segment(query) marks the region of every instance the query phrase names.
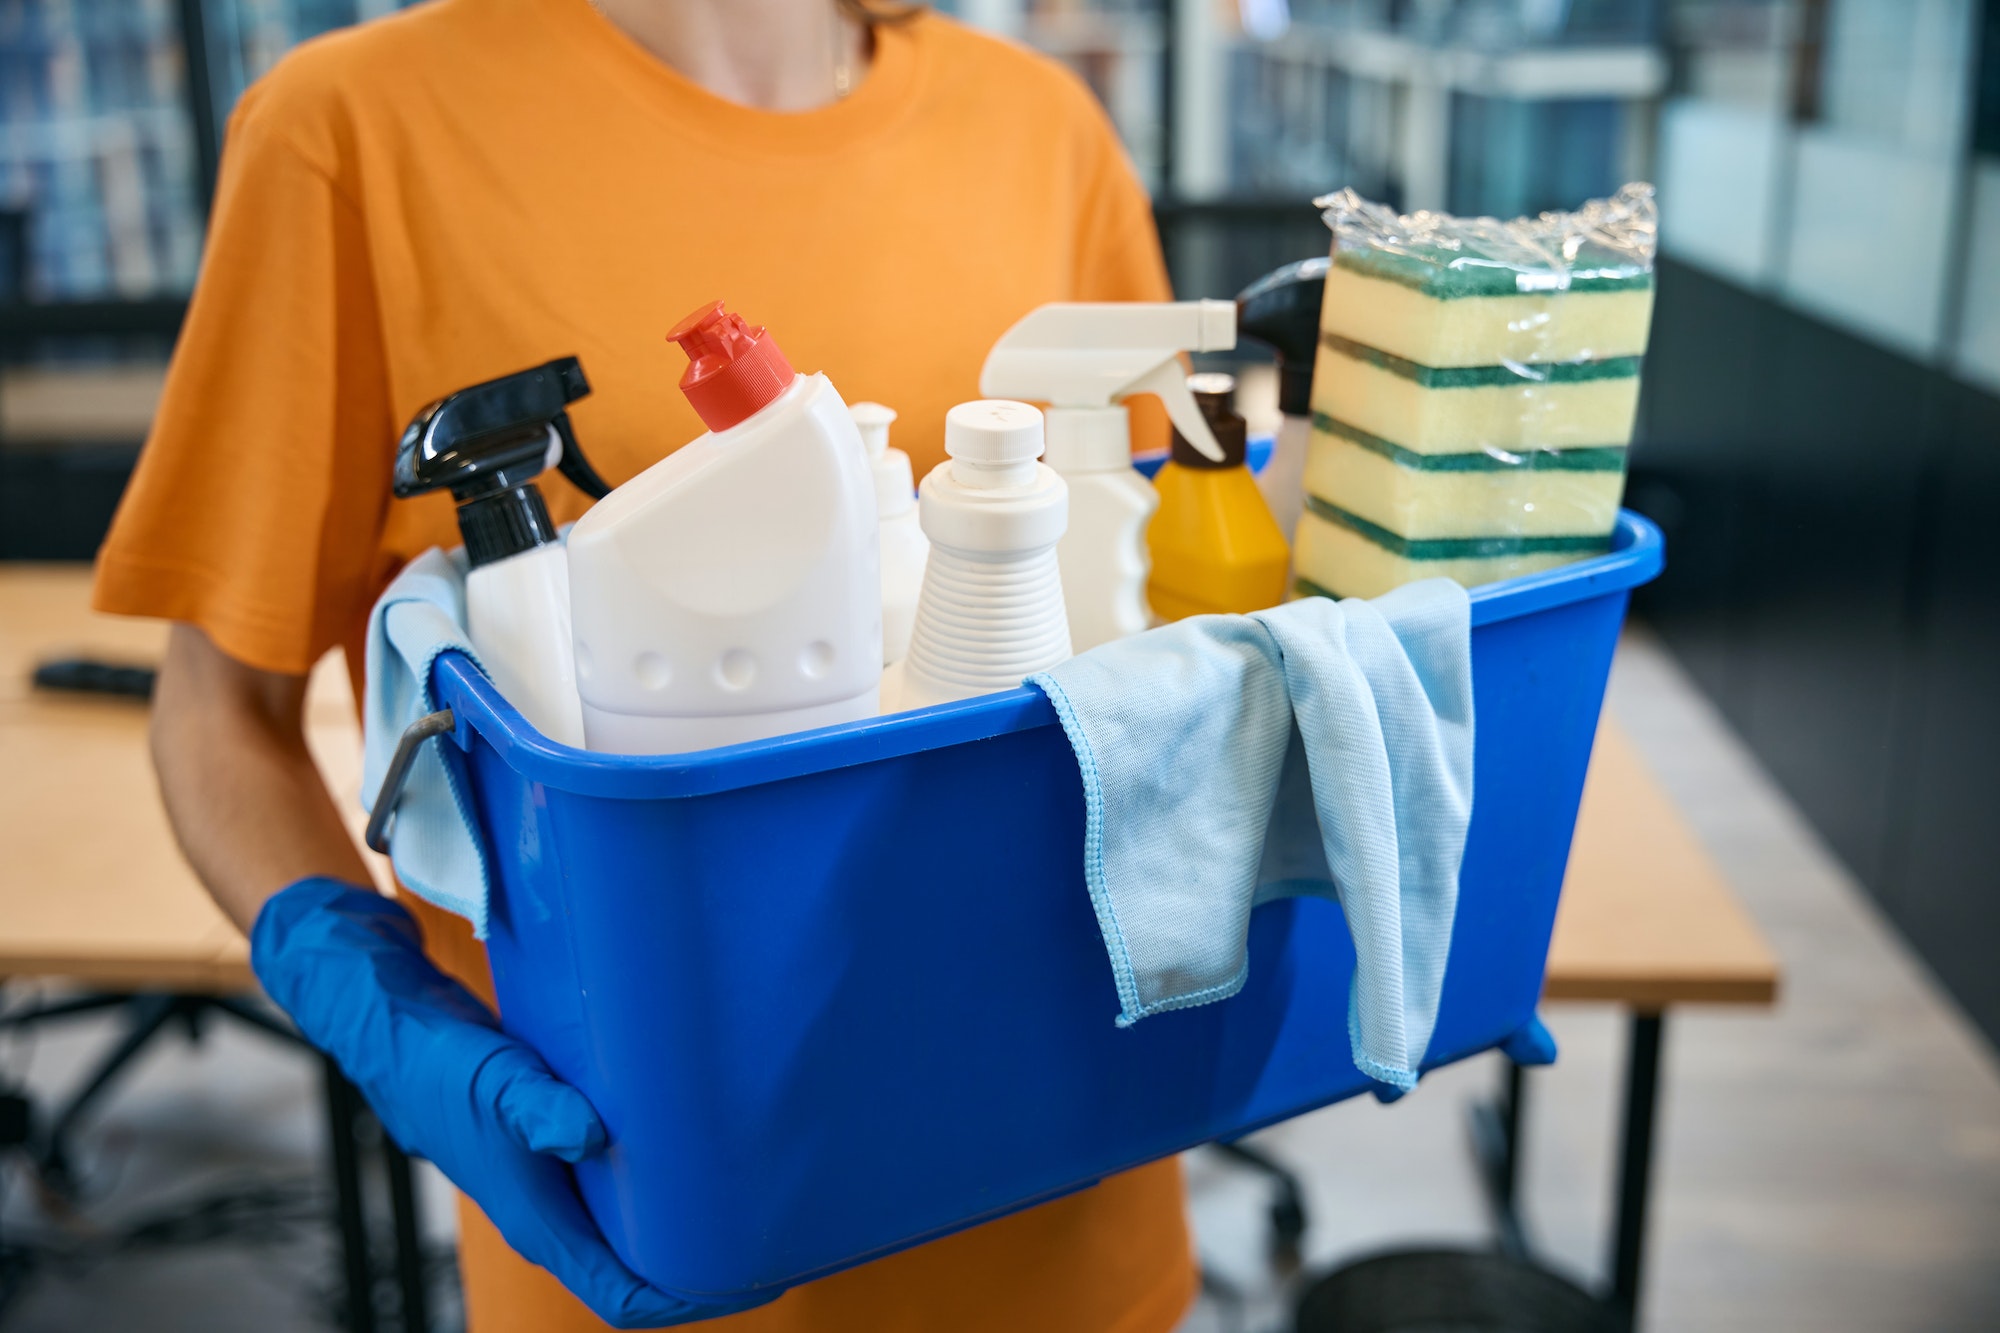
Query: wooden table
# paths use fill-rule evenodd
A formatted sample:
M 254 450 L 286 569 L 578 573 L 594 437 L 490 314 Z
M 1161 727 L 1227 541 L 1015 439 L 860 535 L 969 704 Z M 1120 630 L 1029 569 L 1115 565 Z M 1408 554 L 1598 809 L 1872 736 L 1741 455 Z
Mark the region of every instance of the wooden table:
M 109 987 L 230 993 L 255 990 L 245 939 L 202 890 L 178 850 L 160 803 L 146 743 L 147 712 L 143 701 L 59 694 L 33 689 L 29 680 L 35 663 L 65 655 L 153 666 L 165 648 L 164 623 L 98 615 L 87 610 L 89 571 L 74 565 L 0 566 L 0 803 L 0 841 L 7 868 L 0 885 L 0 977 L 58 976 Z M 335 652 L 313 674 L 307 712 L 309 741 L 340 807 L 359 836 L 359 734 L 343 664 Z
M 1596 741 L 1548 962 L 1544 992 L 1547 1000 L 1610 1001 L 1643 1011 L 1690 1003 L 1769 1005 L 1777 998 L 1778 962 L 1690 828 L 1654 780 L 1623 730 L 1607 717 Z
M 1600 727 L 1579 815 L 1545 976 L 1545 1000 L 1616 1002 L 1631 1012 L 1609 1290 L 1605 1298 L 1628 1329 L 1638 1310 L 1651 1178 L 1665 1011 L 1679 1004 L 1767 1005 L 1775 1001 L 1780 975 L 1778 962 L 1685 821 L 1653 779 L 1623 730 L 1608 716 Z M 1517 1209 L 1518 1149 L 1525 1090 L 1523 1070 L 1510 1063 L 1505 1088 L 1495 1104 L 1474 1109 L 1475 1140 L 1505 1250 L 1521 1259 L 1532 1258 Z
M 217 1010 L 296 1042 L 296 1035 L 257 1004 L 246 940 L 206 895 L 178 850 L 160 802 L 147 747 L 147 710 L 143 700 L 64 694 L 32 688 L 32 667 L 53 657 L 80 657 L 150 666 L 160 661 L 168 631 L 163 623 L 96 615 L 88 610 L 89 570 L 75 565 L 0 565 L 0 873 L 0 979 L 61 978 L 84 983 L 94 993 L 0 1012 L 0 1023 L 18 1026 L 116 1006 L 127 1011 L 126 1031 L 104 1061 L 47 1119 L 33 1149 L 46 1175 L 62 1175 L 66 1135 L 141 1047 L 173 1021 Z M 372 1285 L 356 1129 L 366 1105 L 330 1062 L 323 1061 L 340 1230 L 347 1261 L 349 1328 L 364 1333 L 373 1328 Z M 359 843 L 360 738 L 344 667 L 336 652 L 312 676 L 307 707 L 308 742 Z M 423 1309 L 408 1161 L 389 1144 L 384 1150 L 398 1235 L 398 1275 L 406 1311 Z M 387 883 L 379 857 L 370 866 Z

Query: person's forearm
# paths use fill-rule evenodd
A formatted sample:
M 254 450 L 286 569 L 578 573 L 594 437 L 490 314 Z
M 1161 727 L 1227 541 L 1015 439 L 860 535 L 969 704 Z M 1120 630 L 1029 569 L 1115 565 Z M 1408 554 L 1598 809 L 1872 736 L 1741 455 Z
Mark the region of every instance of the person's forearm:
M 372 881 L 307 749 L 302 728 L 305 679 L 254 671 L 227 657 L 196 628 L 176 624 L 160 674 L 153 707 L 152 750 L 166 808 L 183 851 L 217 903 L 247 933 L 270 895 L 306 876 L 327 875 L 367 887 Z

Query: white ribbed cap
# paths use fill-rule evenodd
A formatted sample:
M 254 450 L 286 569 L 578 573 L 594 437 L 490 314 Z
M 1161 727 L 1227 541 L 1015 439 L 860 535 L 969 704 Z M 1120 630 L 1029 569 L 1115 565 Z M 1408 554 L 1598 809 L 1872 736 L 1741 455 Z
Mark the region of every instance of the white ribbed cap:
M 945 449 L 953 461 L 953 473 L 962 484 L 981 489 L 1024 484 L 1044 447 L 1043 413 L 1029 404 L 1010 400 L 990 399 L 963 403 L 951 408 L 946 417 Z

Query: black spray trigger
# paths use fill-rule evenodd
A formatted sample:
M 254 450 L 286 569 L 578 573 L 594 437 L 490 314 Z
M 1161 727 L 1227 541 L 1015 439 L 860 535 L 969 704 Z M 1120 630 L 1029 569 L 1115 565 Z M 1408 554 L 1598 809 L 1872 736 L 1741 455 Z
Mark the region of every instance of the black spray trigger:
M 585 457 L 576 439 L 569 416 L 565 410 L 556 414 L 551 423 L 561 443 L 561 455 L 557 465 L 558 471 L 588 497 L 594 501 L 606 497 L 611 489 Z
M 1330 257 L 1320 256 L 1286 265 L 1251 284 L 1238 295 L 1238 333 L 1268 344 L 1277 354 L 1280 383 L 1280 409 L 1287 416 L 1307 416 L 1310 412 L 1312 374 L 1318 342 L 1321 308 Z
M 448 489 L 457 503 L 457 516 L 467 555 L 474 569 L 560 540 L 535 479 L 554 466 L 595 501 L 610 489 L 583 456 L 567 414 L 567 405 L 591 393 L 580 363 L 574 356 L 561 358 L 461 389 L 425 406 L 409 424 L 397 445 L 391 491 L 398 499 Z

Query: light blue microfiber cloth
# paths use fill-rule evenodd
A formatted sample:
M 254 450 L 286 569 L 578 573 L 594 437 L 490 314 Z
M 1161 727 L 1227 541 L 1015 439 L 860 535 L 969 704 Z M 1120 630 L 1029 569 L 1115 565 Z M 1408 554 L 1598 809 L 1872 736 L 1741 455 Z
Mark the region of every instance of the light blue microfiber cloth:
M 404 729 L 419 718 L 438 709 L 429 684 L 432 664 L 440 652 L 456 650 L 479 662 L 466 635 L 465 586 L 467 567 L 463 551 L 432 548 L 411 562 L 384 591 L 371 612 L 365 648 L 364 747 L 361 803 L 370 811 Z M 390 858 L 400 884 L 427 901 L 470 920 L 476 939 L 486 939 L 490 880 L 483 845 L 475 830 L 469 794 L 462 789 L 462 777 L 438 752 L 450 740 L 440 737 L 419 748 L 389 830 Z
M 1356 1065 L 1371 1078 L 1402 1092 L 1413 1088 L 1436 1019 L 1455 912 L 1459 870 L 1472 803 L 1473 709 L 1468 596 L 1451 580 L 1430 578 L 1370 601 L 1307 598 L 1249 616 L 1200 616 L 1100 647 L 1028 680 L 1051 698 L 1078 759 L 1086 797 L 1085 875 L 1121 997 L 1120 1024 L 1234 995 L 1248 977 L 1247 933 L 1253 905 L 1290 896 L 1334 897 L 1343 909 L 1357 957 L 1348 1022 Z

